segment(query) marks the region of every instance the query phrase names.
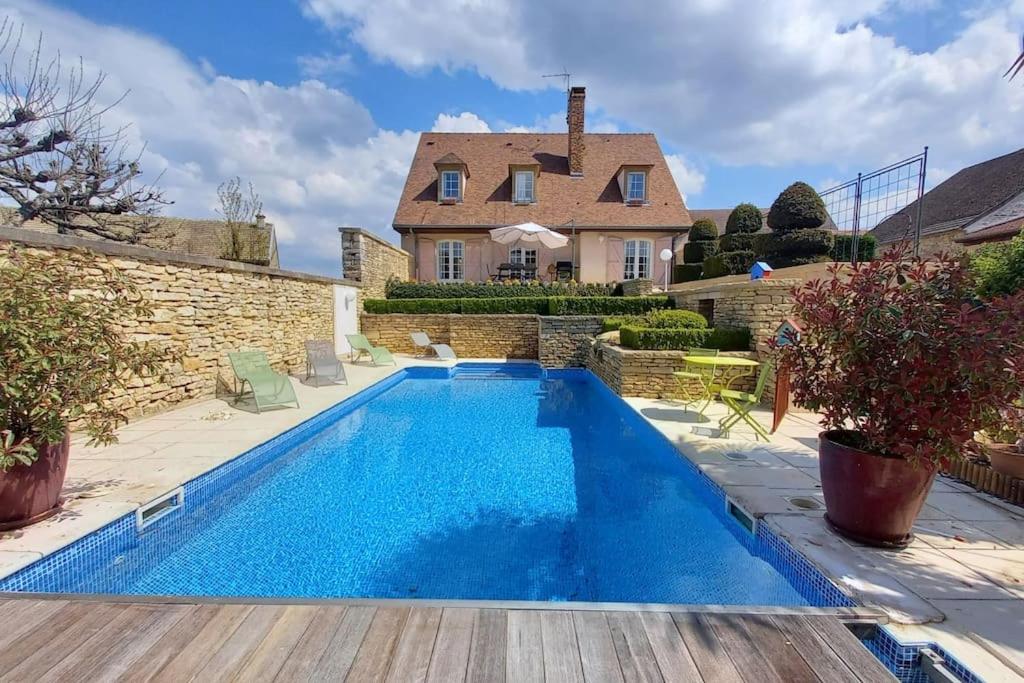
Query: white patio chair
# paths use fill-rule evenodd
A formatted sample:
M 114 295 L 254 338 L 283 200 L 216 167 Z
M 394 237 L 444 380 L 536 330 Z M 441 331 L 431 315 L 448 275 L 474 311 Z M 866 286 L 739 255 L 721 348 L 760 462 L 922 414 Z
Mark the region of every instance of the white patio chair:
M 433 343 L 425 332 L 412 332 L 411 337 L 413 342 L 420 352 L 420 355 L 425 355 L 428 349 L 432 349 L 437 358 L 443 360 L 458 360 L 452 348 L 448 344 Z

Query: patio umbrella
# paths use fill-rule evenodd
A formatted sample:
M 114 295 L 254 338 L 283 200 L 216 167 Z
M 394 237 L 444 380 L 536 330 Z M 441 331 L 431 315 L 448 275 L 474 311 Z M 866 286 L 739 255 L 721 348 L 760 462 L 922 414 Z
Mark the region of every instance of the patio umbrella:
M 489 231 L 491 239 L 502 244 L 513 244 L 517 242 L 534 243 L 539 243 L 548 248 L 554 249 L 566 246 L 569 241 L 568 237 L 537 224 L 530 222 L 497 228 Z

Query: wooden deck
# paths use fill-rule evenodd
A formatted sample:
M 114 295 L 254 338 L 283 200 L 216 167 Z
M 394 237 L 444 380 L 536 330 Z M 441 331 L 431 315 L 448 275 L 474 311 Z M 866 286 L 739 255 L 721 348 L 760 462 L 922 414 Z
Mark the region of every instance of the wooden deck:
M 0 601 L 0 681 L 301 681 L 314 680 L 337 681 L 749 681 L 753 683 L 816 681 L 888 681 L 895 680 L 836 617 L 801 614 L 749 614 L 582 610 L 578 611 L 359 604 L 169 604 L 26 598 Z

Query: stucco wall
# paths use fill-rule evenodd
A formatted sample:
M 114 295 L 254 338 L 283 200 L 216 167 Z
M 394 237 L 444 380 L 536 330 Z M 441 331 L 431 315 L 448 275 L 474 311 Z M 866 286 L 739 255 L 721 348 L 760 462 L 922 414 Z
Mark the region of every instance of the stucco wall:
M 276 370 L 299 373 L 305 365 L 304 341 L 308 339 L 333 339 L 335 320 L 335 287 L 351 288 L 353 283 L 322 277 L 120 244 L 43 234 L 25 236 L 22 231 L 0 229 L 0 259 L 14 247 L 50 256 L 59 250 L 71 255 L 86 287 L 92 270 L 117 269 L 137 285 L 154 310 L 149 319 L 130 321 L 125 332 L 138 340 L 167 345 L 178 352 L 182 359 L 166 366 L 165 377 L 131 378 L 125 390 L 114 394 L 135 415 L 154 413 L 189 401 L 214 396 L 220 381 L 222 387 L 230 386 L 232 375 L 226 353 L 237 350 L 264 350 Z

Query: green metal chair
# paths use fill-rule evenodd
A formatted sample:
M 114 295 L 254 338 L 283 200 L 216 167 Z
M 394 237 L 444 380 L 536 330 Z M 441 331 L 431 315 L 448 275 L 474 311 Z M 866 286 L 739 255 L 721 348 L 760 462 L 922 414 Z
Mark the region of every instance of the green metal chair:
M 248 393 L 252 393 L 259 414 L 266 407 L 294 404 L 297 409 L 299 404 L 290 380 L 286 374 L 276 372 L 271 367 L 265 353 L 261 351 L 249 351 L 245 352 L 232 352 L 228 355 L 236 380 L 237 395 L 234 403 L 239 401 Z M 247 384 L 250 391 L 245 390 Z
M 730 414 L 720 420 L 719 425 L 723 436 L 728 436 L 730 429 L 742 420 L 752 427 L 755 432 L 755 440 L 761 437 L 770 442 L 770 436 L 768 432 L 749 412 L 759 404 L 774 363 L 769 360 L 762 364 L 756 385 L 753 393 L 744 392 L 723 388 L 718 392 L 723 402 L 730 410 Z
M 369 355 L 374 365 L 381 365 L 387 363 L 397 364 L 390 352 L 386 347 L 381 346 L 377 347 L 373 346 L 365 336 L 361 334 L 346 334 L 346 338 L 352 349 L 352 362 L 357 361 L 364 353 Z
M 672 373 L 676 379 L 679 386 L 679 393 L 685 408 L 706 400 L 704 407 L 698 413 L 703 415 L 711 400 L 710 386 L 714 376 L 714 368 L 710 368 L 708 372 L 703 369 L 697 370 L 691 370 L 677 371 Z M 686 353 L 693 356 L 707 356 L 716 357 L 720 354 L 718 349 L 690 348 Z M 699 384 L 702 388 L 700 392 L 695 392 L 692 388 L 694 383 Z

